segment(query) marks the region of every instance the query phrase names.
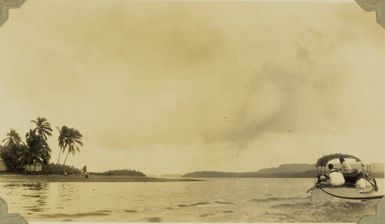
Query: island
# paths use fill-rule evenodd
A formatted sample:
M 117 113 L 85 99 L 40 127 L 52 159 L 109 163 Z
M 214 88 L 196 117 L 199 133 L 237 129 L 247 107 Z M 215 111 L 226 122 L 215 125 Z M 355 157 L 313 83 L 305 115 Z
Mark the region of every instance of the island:
M 290 164 L 283 164 L 277 167 L 263 169 L 253 172 L 233 172 L 211 171 L 197 171 L 188 173 L 183 175 L 183 177 L 190 178 L 312 178 L 316 176 L 318 172 L 314 164 L 296 163 Z M 373 163 L 369 165 L 372 167 L 370 172 L 374 177 L 379 178 L 384 178 L 384 163 Z

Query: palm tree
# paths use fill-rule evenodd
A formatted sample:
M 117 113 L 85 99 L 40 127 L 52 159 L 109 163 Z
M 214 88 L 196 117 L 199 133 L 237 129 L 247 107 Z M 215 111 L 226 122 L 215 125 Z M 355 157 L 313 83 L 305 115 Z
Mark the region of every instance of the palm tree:
M 5 143 L 0 152 L 1 157 L 4 161 L 6 164 L 8 169 L 13 171 L 23 166 L 23 161 L 21 160 L 21 156 L 23 153 L 26 147 L 19 134 L 14 129 L 10 129 L 9 133 L 8 131 L 6 138 L 1 142 Z
M 27 149 L 25 155 L 23 156 L 26 165 L 34 165 L 34 166 L 36 170 L 36 165 L 39 163 L 43 163 L 47 164 L 49 162 L 51 149 L 49 147 L 43 136 L 40 135 L 35 132 L 35 130 L 30 130 L 26 135 Z
M 58 126 L 57 128 L 59 132 L 59 136 L 58 139 L 60 150 L 59 152 L 57 164 L 59 164 L 62 151 L 64 153 L 65 148 L 67 147 L 67 143 L 65 141 L 66 137 L 64 136 L 68 135 L 67 133 L 69 130 L 70 129 L 66 126 L 62 126 L 61 130 Z
M 61 150 L 59 154 L 58 163 L 59 163 L 61 151 L 62 152 L 64 153 L 67 149 L 67 152 L 63 165 L 66 163 L 69 153 L 75 154 L 75 153 L 80 151 L 79 145 L 80 146 L 84 145 L 83 144 L 81 140 L 82 136 L 82 135 L 79 131 L 73 128 L 68 128 L 67 126 L 63 126 L 59 131 L 59 136 L 58 138 L 59 146 Z
M 47 119 L 43 117 L 39 117 L 35 120 L 32 120 L 30 121 L 36 125 L 36 128 L 32 130 L 34 131 L 34 132 L 43 137 L 44 140 L 47 140 L 48 136 L 52 136 L 52 129 L 50 124 L 47 120 Z
M 7 135 L 5 139 L 4 138 L 2 142 L 6 144 L 4 146 L 14 145 L 18 146 L 23 143 L 21 138 L 17 131 L 13 129 L 9 129 L 11 130 L 7 133 Z

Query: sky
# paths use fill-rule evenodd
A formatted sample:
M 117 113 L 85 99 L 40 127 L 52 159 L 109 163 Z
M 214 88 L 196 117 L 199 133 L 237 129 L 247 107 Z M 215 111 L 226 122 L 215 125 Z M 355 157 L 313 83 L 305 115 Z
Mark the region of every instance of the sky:
M 52 150 L 52 162 L 58 162 L 57 127 L 64 125 L 78 129 L 83 135 L 84 144 L 80 154 L 69 157 L 68 164 L 78 167 L 87 165 L 89 170 L 100 171 L 111 169 L 136 169 L 149 174 L 183 173 L 200 170 L 253 171 L 286 163 L 313 163 L 324 154 L 339 152 L 354 154 L 367 162 L 378 162 L 384 159 L 385 109 L 385 62 L 385 31 L 376 23 L 374 14 L 365 12 L 353 2 L 310 3 L 306 2 L 152 2 L 68 0 L 29 0 L 19 9 L 10 9 L 10 19 L 0 29 L 0 99 L 1 105 L 0 136 L 5 136 L 11 127 L 23 135 L 33 126 L 30 121 L 38 116 L 46 117 L 54 128 L 54 135 L 48 140 Z

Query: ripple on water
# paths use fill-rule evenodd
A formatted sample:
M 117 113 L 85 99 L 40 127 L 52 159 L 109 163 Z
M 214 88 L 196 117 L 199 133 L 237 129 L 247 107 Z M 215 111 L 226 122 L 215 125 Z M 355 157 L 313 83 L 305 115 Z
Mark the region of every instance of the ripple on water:
M 229 202 L 218 200 L 213 203 L 220 204 L 235 204 L 233 202 Z
M 375 203 L 373 202 L 361 203 L 363 202 L 340 202 L 335 202 L 313 203 L 309 202 L 297 203 L 283 203 L 270 206 L 271 210 L 276 212 L 269 214 L 273 217 L 277 218 L 283 218 L 287 221 L 315 222 L 336 222 L 340 221 L 342 216 L 348 222 L 357 222 L 364 214 L 366 215 L 375 212 Z M 281 219 L 277 221 L 282 221 Z
M 162 222 L 162 219 L 159 217 L 151 217 L 143 219 L 148 222 Z
M 193 207 L 198 206 L 212 204 L 208 202 L 197 202 L 199 203 L 185 204 L 179 204 L 178 207 Z
M 205 217 L 212 216 L 215 214 L 213 213 L 203 213 L 205 214 L 201 214 L 200 217 Z
M 41 208 L 29 208 L 28 211 L 37 212 L 41 212 L 44 210 Z
M 275 205 L 270 206 L 270 208 L 285 208 L 283 209 L 289 208 L 293 209 L 294 208 L 303 208 L 310 207 L 314 206 L 314 204 L 310 202 L 305 202 L 303 203 L 283 203 Z
M 310 208 L 328 210 L 337 210 L 339 211 L 344 210 L 348 210 L 355 209 L 353 210 L 362 209 L 367 209 L 369 205 L 370 206 L 374 207 L 376 203 L 370 202 L 346 202 L 343 201 L 339 202 L 334 202 L 314 203 L 310 202 L 294 203 L 296 202 L 290 203 L 283 203 L 275 205 L 269 206 L 272 208 L 283 208 L 287 209 L 288 208 L 295 209 L 300 208 L 298 209 L 306 208 Z
M 254 198 L 248 201 L 253 202 L 267 202 L 280 201 L 295 200 L 306 199 L 302 197 L 282 197 L 284 198 L 278 197 L 271 197 L 267 198 Z
M 223 213 L 234 213 L 234 211 L 230 210 L 227 210 L 223 211 Z
M 109 214 L 102 212 L 88 212 L 84 213 L 59 213 L 43 214 L 39 215 L 39 217 L 44 218 L 73 218 L 71 219 L 86 217 L 93 217 L 104 216 L 108 216 Z
M 136 213 L 139 211 L 135 210 L 131 210 L 127 209 L 123 211 L 126 213 Z

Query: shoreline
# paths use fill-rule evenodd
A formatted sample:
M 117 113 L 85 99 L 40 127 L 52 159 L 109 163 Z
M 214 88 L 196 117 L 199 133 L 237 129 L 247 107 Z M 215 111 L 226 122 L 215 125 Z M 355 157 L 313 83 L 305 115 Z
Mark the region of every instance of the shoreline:
M 203 180 L 188 178 L 156 178 L 152 177 L 132 176 L 95 175 L 91 175 L 87 178 L 82 175 L 66 175 L 68 176 L 60 175 L 30 175 L 18 174 L 2 173 L 0 176 L 0 182 L 10 181 L 13 182 L 29 182 L 33 181 L 54 183 L 55 182 L 188 182 L 203 181 Z M 14 178 L 17 177 L 17 180 Z

